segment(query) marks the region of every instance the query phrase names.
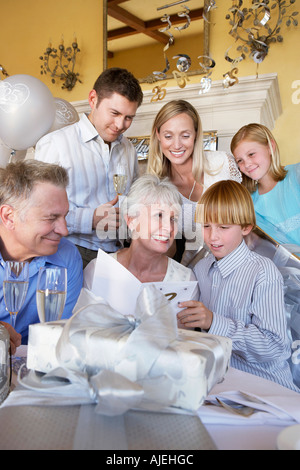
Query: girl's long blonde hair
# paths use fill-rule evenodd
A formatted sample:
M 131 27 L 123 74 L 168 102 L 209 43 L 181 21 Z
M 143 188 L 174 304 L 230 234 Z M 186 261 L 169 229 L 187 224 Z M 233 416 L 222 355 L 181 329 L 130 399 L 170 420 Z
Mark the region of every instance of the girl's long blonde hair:
M 196 135 L 193 154 L 193 163 L 192 172 L 194 177 L 197 182 L 201 183 L 202 173 L 207 170 L 206 165 L 206 161 L 204 157 L 203 142 L 203 133 L 201 121 L 198 113 L 194 107 L 191 104 L 184 100 L 173 100 L 164 105 L 158 113 L 153 123 L 150 141 L 147 173 L 155 175 L 159 177 L 171 177 L 171 165 L 169 161 L 162 152 L 159 140 L 157 134 L 160 130 L 162 125 L 170 119 L 180 114 L 184 113 L 192 118 Z
M 271 163 L 269 171 L 272 178 L 276 181 L 280 181 L 284 179 L 287 173 L 287 172 L 281 164 L 280 159 L 280 154 L 278 145 L 274 137 L 268 128 L 262 124 L 252 123 L 242 127 L 234 136 L 231 142 L 231 151 L 233 155 L 236 148 L 241 141 L 249 141 L 256 142 L 269 148 L 271 155 Z M 251 193 L 255 191 L 257 182 L 254 180 L 243 174 L 243 183 Z

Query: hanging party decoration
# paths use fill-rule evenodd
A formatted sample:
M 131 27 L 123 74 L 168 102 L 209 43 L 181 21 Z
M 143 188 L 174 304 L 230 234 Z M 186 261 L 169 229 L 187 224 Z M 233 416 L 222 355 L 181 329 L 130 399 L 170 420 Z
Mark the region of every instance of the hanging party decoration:
M 166 74 L 170 69 L 170 63 L 166 53 L 170 46 L 174 45 L 174 37 L 170 30 L 172 27 L 172 23 L 170 19 L 170 15 L 166 14 L 160 19 L 163 23 L 167 23 L 166 27 L 159 29 L 160 32 L 168 33 L 169 40 L 163 50 L 166 66 L 164 70 L 160 72 L 155 70 L 153 73 L 157 79 L 162 80 L 167 78 Z M 180 54 L 173 57 L 173 58 L 178 58 L 177 64 L 177 68 L 181 74 L 186 72 L 190 68 L 191 64 L 191 60 L 189 56 L 185 54 Z M 177 13 L 177 16 L 184 18 L 186 18 L 186 22 L 184 25 L 176 27 L 173 29 L 180 31 L 187 29 L 190 25 L 191 21 L 189 14 L 191 10 L 186 6 L 184 6 L 184 11 Z M 182 75 L 178 75 L 177 71 L 172 72 L 174 77 L 180 85 L 181 88 L 185 86 L 186 81 L 186 77 Z M 164 8 L 171 6 L 172 5 L 165 5 Z
M 177 65 L 176 63 L 177 69 L 181 72 L 186 72 L 190 69 L 191 65 L 191 58 L 186 54 L 179 54 L 175 56 L 173 56 L 173 60 L 174 59 L 178 58 Z
M 210 21 L 208 19 L 208 18 L 210 11 L 217 8 L 216 1 L 214 0 L 206 0 L 204 7 L 203 16 L 204 21 L 208 22 L 206 23 L 210 23 Z
M 246 58 L 244 53 L 243 53 L 239 56 L 233 59 L 230 57 L 228 53 L 231 48 L 230 46 L 225 53 L 225 60 L 231 64 L 231 70 L 230 70 L 224 74 L 223 75 L 224 79 L 223 82 L 223 86 L 224 88 L 228 88 L 238 83 L 238 79 L 236 75 L 237 75 L 238 71 L 237 65 Z
M 153 88 L 152 93 L 154 94 L 151 99 L 151 102 L 156 102 L 162 100 L 163 100 L 166 95 L 166 91 L 165 86 L 166 88 L 167 83 L 163 83 L 165 84 L 158 85 Z
M 1 78 L 1 73 L 4 77 L 8 77 L 9 75 L 5 68 L 0 64 L 0 76 Z
M 185 11 L 181 12 L 180 12 L 176 15 L 180 17 L 186 18 L 186 22 L 183 26 L 175 27 L 175 31 L 176 30 L 180 31 L 185 29 L 189 27 L 191 22 L 190 15 L 189 17 L 190 9 L 186 6 L 184 6 Z
M 162 80 L 166 79 L 166 74 L 169 70 L 170 68 L 170 64 L 166 54 L 166 52 L 169 48 L 174 42 L 174 37 L 169 31 L 169 30 L 172 26 L 169 15 L 165 14 L 161 19 L 162 22 L 166 22 L 169 24 L 164 28 L 159 29 L 160 32 L 166 32 L 169 36 L 169 40 L 167 44 L 164 48 L 163 50 L 164 54 L 164 58 L 166 65 L 165 69 L 162 71 L 155 71 L 154 70 L 153 75 L 155 75 L 157 79 Z
M 233 68 L 232 70 L 228 72 L 223 75 L 224 78 L 223 83 L 223 88 L 226 88 L 224 89 L 231 87 L 237 83 L 238 83 L 238 79 L 236 75 L 238 73 L 238 69 L 237 68 Z
M 197 58 L 202 60 L 198 63 L 201 67 L 201 69 L 205 75 L 202 79 L 201 77 L 199 94 L 203 94 L 207 93 L 210 89 L 211 87 L 212 81 L 210 77 L 212 74 L 212 70 L 215 66 L 216 64 L 214 60 L 209 56 L 200 56 Z

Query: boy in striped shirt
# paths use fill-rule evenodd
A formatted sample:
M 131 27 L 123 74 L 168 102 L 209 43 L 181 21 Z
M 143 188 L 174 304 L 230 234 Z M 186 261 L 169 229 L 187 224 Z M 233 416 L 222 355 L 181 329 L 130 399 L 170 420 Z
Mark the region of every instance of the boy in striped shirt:
M 211 253 L 197 263 L 194 269 L 199 285 L 200 293 L 199 301 L 188 301 L 179 305 L 183 309 L 178 315 L 179 327 L 190 328 L 199 328 L 212 334 L 229 337 L 233 343 L 233 351 L 231 361 L 232 367 L 263 377 L 296 391 L 300 392 L 299 388 L 294 384 L 288 360 L 291 355 L 291 345 L 288 337 L 284 299 L 283 280 L 279 271 L 271 260 L 252 251 L 247 246 L 243 238 L 256 226 L 255 212 L 251 196 L 247 189 L 236 181 L 219 181 L 206 190 L 199 202 L 196 214 L 197 222 L 202 223 L 204 228 L 204 240 Z

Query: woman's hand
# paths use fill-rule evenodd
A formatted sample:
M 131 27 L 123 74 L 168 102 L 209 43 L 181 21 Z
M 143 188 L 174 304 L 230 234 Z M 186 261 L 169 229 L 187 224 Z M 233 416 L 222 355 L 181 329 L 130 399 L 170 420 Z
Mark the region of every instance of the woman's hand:
M 11 352 L 12 355 L 15 354 L 16 350 L 16 348 L 20 346 L 22 337 L 21 334 L 17 333 L 13 327 L 8 323 L 4 322 L 0 322 L 7 330 L 10 336 L 10 340 Z
M 178 304 L 178 307 L 185 309 L 177 314 L 178 326 L 180 328 L 195 328 L 197 327 L 208 331 L 211 326 L 213 319 L 213 312 L 207 309 L 203 303 L 198 301 L 187 301 Z

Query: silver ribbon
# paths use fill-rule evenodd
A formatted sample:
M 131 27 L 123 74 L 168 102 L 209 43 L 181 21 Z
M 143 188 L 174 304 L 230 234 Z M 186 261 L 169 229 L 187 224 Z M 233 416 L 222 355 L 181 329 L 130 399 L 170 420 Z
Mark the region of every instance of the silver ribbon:
M 177 16 L 182 17 L 186 17 L 186 23 L 182 26 L 176 27 L 173 29 L 180 31 L 186 29 L 190 26 L 191 20 L 189 15 L 190 11 L 190 9 L 186 6 L 184 6 L 185 11 L 178 13 L 177 12 Z
M 69 405 L 96 404 L 95 411 L 100 414 L 111 416 L 121 415 L 130 409 L 177 412 L 173 405 L 177 405 L 187 380 L 186 362 L 177 351 L 175 345 L 179 342 L 193 342 L 191 352 L 205 358 L 206 369 L 204 373 L 205 387 L 209 389 L 219 380 L 223 378 L 230 359 L 230 351 L 225 354 L 219 338 L 200 333 L 188 334 L 182 329 L 178 336 L 177 320 L 165 296 L 155 286 L 151 285 L 143 288 L 138 299 L 135 314 L 131 316 L 125 316 L 112 309 L 103 299 L 96 297 L 88 290 L 82 289 L 74 314 L 64 325 L 59 339 L 56 345 L 56 362 L 60 366 L 48 374 L 42 374 L 32 371 L 25 377 L 19 377 L 19 382 L 25 389 L 17 391 L 8 405 Z M 203 386 L 191 404 L 185 400 L 185 406 L 190 412 L 195 410 L 204 402 L 204 393 Z M 205 338 L 201 343 L 201 336 Z
M 78 310 L 66 323 L 56 348 L 56 356 L 61 367 L 45 375 L 41 375 L 33 371 L 23 378 L 19 377 L 20 384 L 34 392 L 30 399 L 35 398 L 35 404 L 48 404 L 56 405 L 97 403 L 96 412 L 111 416 L 123 414 L 129 409 L 136 408 L 158 411 L 175 403 L 176 397 L 171 394 L 172 382 L 166 374 L 154 377 L 150 376 L 151 369 L 163 350 L 177 337 L 177 325 L 167 300 L 154 286 L 146 286 L 139 296 L 135 316 L 126 317 L 117 312 L 104 302 L 85 289 L 82 290 L 77 306 Z M 93 364 L 92 351 L 89 350 L 89 338 L 98 333 L 104 340 L 97 342 L 101 359 L 101 370 L 92 376 L 86 364 Z M 119 344 L 123 344 L 115 354 L 107 348 L 104 335 L 119 335 Z M 128 369 L 132 368 L 132 381 L 122 375 L 122 370 Z M 177 362 L 173 367 L 178 368 Z

